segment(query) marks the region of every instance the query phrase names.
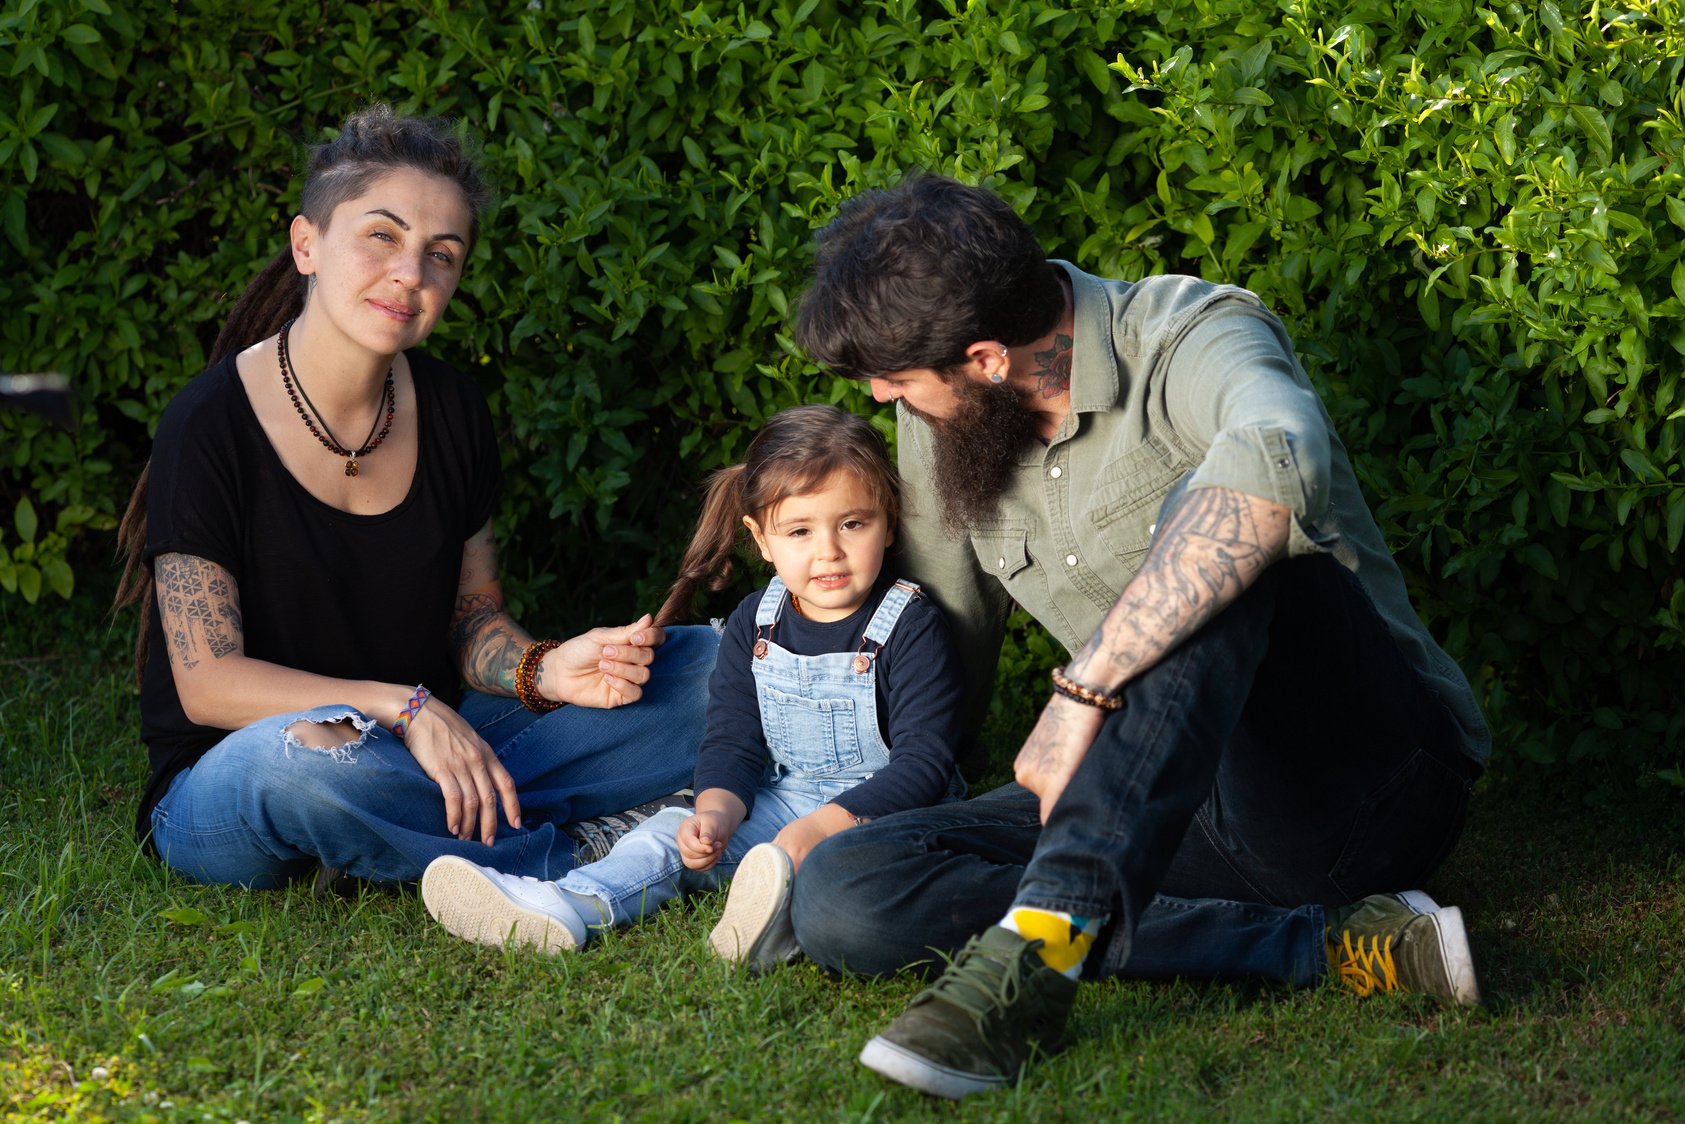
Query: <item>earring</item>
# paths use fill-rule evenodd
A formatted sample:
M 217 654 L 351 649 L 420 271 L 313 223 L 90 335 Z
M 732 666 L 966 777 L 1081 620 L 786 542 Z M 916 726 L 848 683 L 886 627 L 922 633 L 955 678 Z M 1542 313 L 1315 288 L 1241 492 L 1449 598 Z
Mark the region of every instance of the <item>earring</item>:
M 999 384 L 1005 381 L 1006 376 L 1004 372 L 998 371 L 989 375 L 991 383 Z M 1003 345 L 1000 349 L 1000 354 L 1003 361 L 1009 368 L 1010 364 L 1009 350 Z
M 997 371 L 989 376 L 991 383 L 996 384 L 1002 383 L 1005 379 L 1005 375 Z

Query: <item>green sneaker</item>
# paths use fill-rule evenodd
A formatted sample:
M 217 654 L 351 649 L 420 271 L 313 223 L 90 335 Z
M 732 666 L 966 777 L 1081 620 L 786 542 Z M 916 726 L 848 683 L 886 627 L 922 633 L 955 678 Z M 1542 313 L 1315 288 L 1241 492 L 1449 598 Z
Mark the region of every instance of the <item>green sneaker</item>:
M 932 1095 L 955 1098 L 1008 1085 L 1036 1055 L 1056 1051 L 1078 984 L 1045 965 L 1037 953 L 1041 940 L 1027 941 L 1009 930 L 997 926 L 970 940 L 935 983 L 915 997 L 906 1011 L 861 1051 L 860 1062 L 883 1076 Z
M 1456 907 L 1441 907 L 1423 892 L 1411 891 L 1398 894 L 1376 894 L 1362 899 L 1329 926 L 1326 939 L 1331 967 L 1344 985 L 1363 997 L 1377 991 L 1402 991 L 1423 993 L 1464 1006 L 1479 1005 L 1480 997 L 1461 911 Z

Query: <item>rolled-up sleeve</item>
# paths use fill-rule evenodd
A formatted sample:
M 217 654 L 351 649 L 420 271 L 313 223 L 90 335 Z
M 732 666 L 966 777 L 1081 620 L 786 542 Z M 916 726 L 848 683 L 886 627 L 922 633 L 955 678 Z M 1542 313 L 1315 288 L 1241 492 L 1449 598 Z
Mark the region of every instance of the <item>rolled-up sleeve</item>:
M 1188 482 L 1189 487 L 1225 487 L 1277 503 L 1293 511 L 1302 534 L 1294 536 L 1294 553 L 1316 551 L 1327 544 L 1317 529 L 1329 505 L 1332 454 L 1329 423 L 1318 397 L 1287 348 L 1286 338 L 1261 311 L 1236 303 L 1214 308 L 1182 338 L 1171 358 L 1164 382 L 1165 407 L 1179 436 L 1207 450 Z

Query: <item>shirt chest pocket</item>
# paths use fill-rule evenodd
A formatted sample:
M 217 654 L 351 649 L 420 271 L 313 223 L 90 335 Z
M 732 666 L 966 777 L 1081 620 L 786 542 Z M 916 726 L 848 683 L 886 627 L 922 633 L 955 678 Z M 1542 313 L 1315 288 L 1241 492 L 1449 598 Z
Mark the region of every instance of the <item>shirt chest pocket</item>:
M 1150 545 L 1163 501 L 1177 481 L 1190 467 L 1165 448 L 1154 442 L 1127 451 L 1107 465 L 1100 483 L 1089 497 L 1084 518 L 1108 552 L 1130 564 L 1131 573 Z
M 999 524 L 973 530 L 971 537 L 972 546 L 981 568 L 1011 589 L 1015 580 L 1020 578 L 1033 562 L 1028 551 L 1029 529 L 1027 525 L 1010 524 Z

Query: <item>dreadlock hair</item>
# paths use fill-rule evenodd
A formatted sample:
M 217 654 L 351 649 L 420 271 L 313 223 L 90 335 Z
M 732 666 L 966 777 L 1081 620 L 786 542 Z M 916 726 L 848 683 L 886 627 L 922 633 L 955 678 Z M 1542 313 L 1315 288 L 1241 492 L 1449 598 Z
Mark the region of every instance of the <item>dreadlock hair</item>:
M 807 405 L 782 411 L 768 420 L 753 439 L 741 464 L 716 471 L 708 479 L 701 515 L 675 581 L 654 621 L 659 627 L 677 623 L 689 615 L 699 586 L 718 592 L 732 577 L 734 556 L 744 531 L 745 515 L 764 523 L 781 501 L 817 491 L 837 472 L 854 474 L 885 515 L 891 530 L 898 528 L 901 509 L 901 481 L 888 456 L 884 440 L 866 419 L 829 405 Z
M 461 191 L 470 213 L 470 244 L 477 238 L 481 216 L 492 204 L 492 190 L 478 167 L 478 147 L 445 118 L 399 117 L 388 105 L 375 103 L 347 118 L 334 138 L 309 147 L 299 213 L 325 231 L 338 205 L 362 194 L 377 180 L 399 169 L 414 169 L 452 181 Z M 210 352 L 209 366 L 278 332 L 283 324 L 303 312 L 308 292 L 305 278 L 297 273 L 289 244 L 264 266 L 236 301 Z M 135 650 L 136 680 L 144 675 L 154 585 L 150 565 L 144 558 L 150 460 L 140 474 L 117 530 L 117 550 L 125 565 L 111 612 L 137 602 L 141 605 Z

